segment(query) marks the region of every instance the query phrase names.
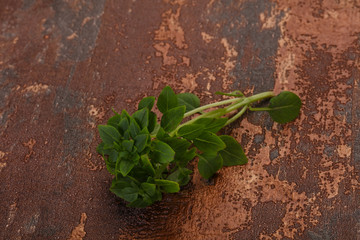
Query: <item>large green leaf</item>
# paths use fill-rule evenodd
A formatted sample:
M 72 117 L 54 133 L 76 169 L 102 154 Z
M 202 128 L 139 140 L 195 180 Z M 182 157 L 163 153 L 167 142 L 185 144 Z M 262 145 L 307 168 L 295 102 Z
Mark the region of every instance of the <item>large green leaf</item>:
M 198 168 L 199 172 L 203 178 L 208 179 L 220 169 L 223 165 L 223 160 L 220 154 L 208 153 L 204 153 L 200 155 L 199 156 Z
M 178 105 L 178 99 L 176 95 L 172 89 L 168 86 L 166 86 L 162 91 L 158 97 L 157 106 L 160 112 L 164 113 L 173 108 L 177 107 Z
M 126 118 L 121 118 L 123 119 L 119 122 L 118 126 L 119 132 L 120 130 L 121 135 L 125 135 L 123 134 L 128 130 L 129 126 L 129 120 L 125 117 Z
M 181 186 L 183 186 L 187 184 L 190 180 L 191 179 L 190 175 L 192 172 L 192 171 L 186 168 L 181 168 L 181 167 L 179 168 L 168 176 L 167 179 L 168 180 L 170 180 L 176 182 Z
M 131 117 L 130 122 L 129 129 L 130 135 L 133 139 L 138 135 L 140 131 L 140 127 L 136 121 L 132 118 Z
M 204 126 L 204 131 L 209 131 L 215 133 L 216 133 L 225 126 L 226 122 L 227 122 L 228 118 L 200 118 L 193 123 L 195 124 L 199 124 Z
M 156 194 L 156 184 L 149 183 L 145 182 L 144 182 L 142 183 L 141 184 L 141 188 L 150 196 L 152 196 Z
M 118 126 L 118 125 L 122 119 L 120 114 L 117 113 L 107 121 L 107 125 L 113 126 L 113 127 L 117 128 Z
M 173 137 L 171 139 L 170 137 L 163 140 L 175 151 L 175 158 L 180 157 L 182 157 L 183 153 L 184 155 L 185 153 L 189 147 L 190 147 L 191 143 L 185 139 Z
M 107 125 L 99 125 L 98 127 L 99 133 L 101 138 L 104 143 L 112 146 L 113 144 L 113 142 L 117 142 L 120 140 L 121 136 L 117 129 L 115 127 Z
M 146 108 L 150 111 L 151 110 L 153 106 L 155 101 L 155 97 L 151 96 L 147 97 L 146 97 L 141 100 L 138 105 L 138 110 L 145 108 Z
M 174 193 L 179 191 L 180 189 L 179 184 L 176 182 L 168 180 L 155 179 L 155 184 L 159 186 L 160 186 L 161 190 L 162 190 L 167 193 Z
M 186 112 L 190 111 L 196 108 L 200 107 L 200 99 L 195 95 L 191 93 L 181 93 L 177 95 L 178 101 L 178 105 L 182 105 L 186 106 Z
M 169 163 L 172 161 L 173 161 L 175 153 L 173 149 L 167 144 L 159 140 L 154 140 L 152 146 L 151 159 L 154 161 L 161 163 Z
M 290 122 L 297 118 L 300 112 L 301 104 L 302 106 L 301 100 L 297 95 L 291 92 L 287 91 L 283 91 L 278 95 L 270 99 L 269 108 L 271 109 L 267 110 L 267 111 L 275 122 L 281 123 L 285 123 Z
M 140 129 L 142 129 L 148 126 L 149 118 L 149 112 L 148 108 L 143 108 L 143 109 L 136 111 L 132 116 L 136 121 L 140 127 Z
M 132 169 L 135 165 L 136 164 L 132 161 L 128 159 L 124 159 L 120 161 L 119 168 L 118 170 L 124 177 L 128 175 L 128 174 Z
M 223 165 L 226 166 L 230 166 L 246 164 L 248 160 L 241 146 L 233 137 L 227 135 L 223 135 L 219 138 L 226 144 L 226 148 L 220 151 L 219 152 L 223 160 Z
M 152 164 L 151 163 L 149 158 L 148 155 L 142 155 L 141 158 L 142 167 L 146 172 L 152 176 L 155 176 L 155 169 L 154 169 Z
M 138 196 L 138 191 L 139 191 L 138 187 L 134 184 L 131 182 L 133 181 L 128 178 L 125 178 L 121 176 L 117 176 L 119 177 L 114 178 L 112 182 L 112 184 L 110 188 L 110 191 L 127 201 L 132 202 L 136 200 Z
M 149 136 L 148 134 L 140 134 L 136 136 L 134 140 L 135 140 L 135 145 L 137 149 L 138 154 L 139 153 L 143 151 L 147 144 Z
M 157 123 L 157 115 L 155 113 L 151 111 L 150 113 L 149 111 L 149 117 L 148 130 L 151 134 L 153 132 Z
M 133 152 L 132 151 L 134 145 L 134 141 L 132 140 L 123 140 L 122 143 L 123 148 L 127 151 L 129 152 Z
M 197 138 L 204 130 L 204 125 L 200 124 L 190 124 L 182 127 L 177 131 L 177 135 L 186 139 L 191 140 Z
M 183 119 L 185 111 L 185 106 L 180 106 L 171 109 L 164 113 L 161 119 L 161 127 L 167 132 L 169 132 L 175 129 L 180 124 Z
M 215 134 L 211 132 L 203 132 L 202 134 L 193 140 L 194 145 L 201 151 L 204 152 L 217 152 L 220 150 L 224 149 L 226 146 L 224 142 Z

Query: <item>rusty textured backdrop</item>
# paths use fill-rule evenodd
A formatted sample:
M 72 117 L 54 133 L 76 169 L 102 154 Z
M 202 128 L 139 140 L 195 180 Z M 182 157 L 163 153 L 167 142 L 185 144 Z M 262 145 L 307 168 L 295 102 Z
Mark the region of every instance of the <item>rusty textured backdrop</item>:
M 360 4 L 358 0 L 271 1 L 267 0 L 27 0 L 0 0 L 0 239 L 188 239 L 192 240 L 233 239 L 274 239 L 351 240 L 360 239 L 360 192 L 359 187 L 360 147 Z M 222 169 L 210 186 L 195 173 L 191 184 L 180 193 L 166 196 L 164 201 L 148 209 L 129 209 L 108 191 L 111 178 L 94 148 L 100 142 L 95 125 L 103 123 L 112 115 L 111 108 L 134 111 L 137 103 L 144 96 L 157 95 L 166 84 L 181 92 L 188 91 L 199 95 L 205 104 L 214 100 L 212 93 L 219 90 L 228 91 L 239 89 L 249 94 L 270 90 L 290 90 L 299 94 L 304 103 L 300 117 L 295 122 L 282 126 L 274 123 L 263 113 L 250 113 L 241 121 L 224 130 L 242 143 L 250 160 L 248 165 Z

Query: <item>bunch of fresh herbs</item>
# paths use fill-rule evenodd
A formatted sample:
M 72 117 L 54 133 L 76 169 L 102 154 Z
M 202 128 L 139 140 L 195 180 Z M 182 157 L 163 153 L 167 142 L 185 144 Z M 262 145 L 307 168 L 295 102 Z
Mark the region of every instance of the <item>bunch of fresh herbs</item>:
M 275 96 L 273 92 L 266 92 L 247 97 L 239 91 L 228 93 L 216 93 L 231 97 L 229 99 L 201 106 L 199 98 L 195 95 L 190 93 L 183 93 L 177 94 L 167 85 L 159 95 L 156 105 L 161 114 L 160 122 L 158 124 L 158 117 L 153 110 L 156 98 L 152 96 L 143 98 L 138 105 L 138 110 L 131 115 L 124 109 L 120 114 L 114 111 L 115 115 L 108 120 L 107 124 L 98 126 L 99 133 L 102 141 L 96 150 L 103 156 L 108 171 L 114 176 L 110 190 L 119 197 L 128 202 L 130 207 L 146 207 L 162 199 L 162 193 L 174 193 L 179 191 L 181 186 L 188 184 L 191 178 L 192 171 L 189 166 L 190 161 L 198 157 L 197 169 L 203 178 L 208 179 L 224 166 L 242 165 L 248 161 L 241 146 L 233 137 L 226 135 L 216 135 L 218 131 L 244 114 L 246 110 L 257 111 L 267 111 L 274 122 L 285 123 L 292 121 L 299 115 L 302 100 L 295 94 L 286 90 Z M 254 108 L 252 105 L 265 99 L 270 99 L 268 107 Z

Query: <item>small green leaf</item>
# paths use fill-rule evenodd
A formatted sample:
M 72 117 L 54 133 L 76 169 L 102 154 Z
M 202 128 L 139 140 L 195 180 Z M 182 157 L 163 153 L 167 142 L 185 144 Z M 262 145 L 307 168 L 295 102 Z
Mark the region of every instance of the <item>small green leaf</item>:
M 141 100 L 138 105 L 138 110 L 145 108 L 146 108 L 150 111 L 151 110 L 153 106 L 155 101 L 155 97 L 151 96 L 147 97 L 146 97 Z
M 148 134 L 140 134 L 136 136 L 134 140 L 135 140 L 135 145 L 137 149 L 138 154 L 139 153 L 143 151 L 147 143 L 149 136 Z
M 177 156 L 175 160 L 179 165 L 179 166 L 183 167 L 187 166 L 187 165 L 190 161 L 194 159 L 197 154 L 196 153 L 196 148 L 191 148 L 190 150 L 186 151 L 183 155 L 179 156 Z
M 204 126 L 204 131 L 208 131 L 211 132 L 216 133 L 225 126 L 228 119 L 229 118 L 200 118 L 193 123 L 195 124 L 199 124 Z
M 204 130 L 204 125 L 198 124 L 190 124 L 182 127 L 177 131 L 177 135 L 186 139 L 191 140 L 197 138 Z
M 132 140 L 123 140 L 122 142 L 122 146 L 124 147 L 126 151 L 131 152 L 132 152 L 133 147 L 134 145 L 134 141 Z
M 178 183 L 180 185 L 178 186 L 183 186 L 187 184 L 190 180 L 191 179 L 190 175 L 192 172 L 192 171 L 186 168 L 178 168 L 177 170 L 170 174 L 167 178 L 167 180 L 170 180 Z
M 180 138 L 172 137 L 173 138 L 169 137 L 163 140 L 163 141 L 169 145 L 175 152 L 175 158 L 177 157 L 181 157 L 187 150 L 190 146 L 192 144 L 188 141 L 184 139 Z
M 121 160 L 119 168 L 119 171 L 124 177 L 128 175 L 128 174 L 132 169 L 135 165 L 136 164 L 132 161 L 127 159 L 122 159 L 124 160 Z
M 179 184 L 176 182 L 168 180 L 165 180 L 155 179 L 155 184 L 159 186 L 164 192 L 169 193 L 174 193 L 179 191 L 180 189 Z
M 129 122 L 127 118 L 124 118 L 119 122 L 118 127 L 121 134 L 122 135 L 124 135 L 125 131 L 129 128 Z
M 162 141 L 163 141 L 168 138 L 169 138 L 169 136 L 162 127 L 160 127 L 157 133 L 156 138 Z
M 140 130 L 140 128 L 136 121 L 132 118 L 130 119 L 129 132 L 130 130 L 130 135 L 133 139 L 139 134 Z
M 222 157 L 218 154 L 214 154 L 204 153 L 200 155 L 199 156 L 198 168 L 199 172 L 203 178 L 208 179 L 220 169 L 223 165 L 223 161 Z
M 180 106 L 171 109 L 164 113 L 161 119 L 161 127 L 167 132 L 169 132 L 175 129 L 180 124 L 183 119 L 185 111 L 185 106 Z
M 178 100 L 178 104 L 179 106 L 183 105 L 186 106 L 186 111 L 184 112 L 187 112 L 199 107 L 200 107 L 200 99 L 195 95 L 191 93 L 181 93 L 177 95 Z
M 99 125 L 98 127 L 99 133 L 101 138 L 104 143 L 109 145 L 113 145 L 113 142 L 116 142 L 120 140 L 121 136 L 117 129 L 115 127 L 107 125 Z
M 248 160 L 241 146 L 233 137 L 227 135 L 223 135 L 219 138 L 226 144 L 226 148 L 220 151 L 219 152 L 223 160 L 223 165 L 226 166 L 242 165 L 247 163 L 249 161 Z
M 116 114 L 107 121 L 107 125 L 113 126 L 113 127 L 117 128 L 119 123 L 120 123 L 121 119 L 122 121 L 121 115 L 120 115 L 116 113 Z
M 151 134 L 153 132 L 157 123 L 157 117 L 155 113 L 151 111 L 152 112 L 149 112 L 148 130 Z
M 137 199 L 138 195 L 138 188 L 131 182 L 133 181 L 128 178 L 125 178 L 121 176 L 117 176 L 119 177 L 114 178 L 112 182 L 112 184 L 110 188 L 110 191 L 127 201 L 131 202 Z
M 172 161 L 173 161 L 175 153 L 173 149 L 167 144 L 159 140 L 155 140 L 154 142 L 153 140 L 152 148 L 151 159 L 154 161 L 161 163 L 169 163 Z
M 140 127 L 140 129 L 142 129 L 148 126 L 149 118 L 149 112 L 148 108 L 143 108 L 143 109 L 136 111 L 132 116 L 136 121 Z
M 224 142 L 215 134 L 210 132 L 203 132 L 202 134 L 193 140 L 194 145 L 201 151 L 206 152 L 216 152 L 225 148 L 226 146 Z
M 142 155 L 141 158 L 142 168 L 152 176 L 155 176 L 155 168 L 154 170 L 153 166 L 150 161 L 149 157 L 146 155 Z
M 160 112 L 163 113 L 167 112 L 169 110 L 178 106 L 178 99 L 176 95 L 172 89 L 168 86 L 166 86 L 162 91 L 158 97 L 157 106 Z
M 129 120 L 130 120 L 130 116 L 128 112 L 124 109 L 123 109 L 121 114 L 121 118 L 124 119 L 125 118 Z
M 99 154 L 104 155 L 105 153 L 104 152 L 104 148 L 105 144 L 106 143 L 102 142 L 97 146 L 96 150 Z
M 138 197 L 138 189 L 136 188 L 129 187 L 122 189 L 120 192 L 120 197 L 124 199 L 126 201 L 131 202 L 135 201 Z
M 141 188 L 150 196 L 154 196 L 156 193 L 156 185 L 151 183 L 150 183 L 145 182 L 141 183 Z
M 278 95 L 270 99 L 269 110 L 267 110 L 271 117 L 275 122 L 281 123 L 285 123 L 290 122 L 297 118 L 300 112 L 301 104 L 302 106 L 301 100 L 297 95 L 291 92 L 287 91 L 283 91 Z

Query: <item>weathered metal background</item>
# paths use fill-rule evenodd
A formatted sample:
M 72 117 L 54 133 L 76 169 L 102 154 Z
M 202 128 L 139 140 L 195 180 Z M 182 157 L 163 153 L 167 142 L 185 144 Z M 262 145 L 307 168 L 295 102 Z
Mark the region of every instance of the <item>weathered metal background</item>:
M 359 180 L 360 158 L 360 5 L 358 0 L 288 1 L 246 0 L 57 0 L 0 0 L 0 239 L 237 239 L 310 239 L 317 240 L 334 239 L 351 240 L 360 239 L 360 199 Z M 293 123 L 282 126 L 273 123 L 264 113 L 252 113 L 225 130 L 243 144 L 250 160 L 246 166 L 232 167 L 221 170 L 212 185 L 208 185 L 195 173 L 191 184 L 180 193 L 166 196 L 164 201 L 148 209 L 128 209 L 108 191 L 111 179 L 95 149 L 99 141 L 96 125 L 104 122 L 112 113 L 111 108 L 134 110 L 137 102 L 146 95 L 157 95 L 164 85 L 170 85 L 178 92 L 189 91 L 199 95 L 205 104 L 214 100 L 213 92 L 221 90 L 228 91 L 239 89 L 249 94 L 272 90 L 292 90 L 300 95 L 304 103 L 300 118 Z

